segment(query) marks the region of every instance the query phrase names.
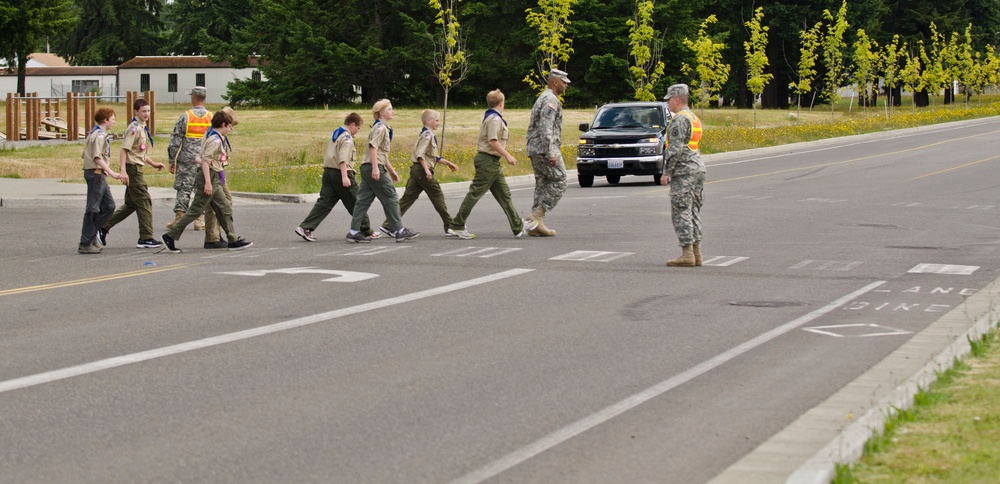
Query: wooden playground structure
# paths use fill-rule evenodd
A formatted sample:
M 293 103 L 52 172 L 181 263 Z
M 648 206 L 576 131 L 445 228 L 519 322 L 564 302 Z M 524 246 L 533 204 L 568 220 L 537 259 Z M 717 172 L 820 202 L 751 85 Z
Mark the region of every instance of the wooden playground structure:
M 24 96 L 18 96 L 11 93 L 7 93 L 6 104 L 5 131 L 0 134 L 0 140 L 61 140 L 74 141 L 85 138 L 90 127 L 94 122 L 93 118 L 97 108 L 98 95 L 94 93 L 82 93 L 71 92 L 66 94 L 65 99 L 56 97 L 42 98 L 36 93 L 29 93 Z M 154 91 L 128 91 L 125 96 L 116 96 L 109 99 L 125 100 L 125 110 L 116 114 L 119 119 L 131 120 L 133 102 L 140 98 L 148 100 L 151 107 L 151 113 L 148 125 L 150 132 L 155 132 L 156 101 Z M 84 111 L 81 125 L 80 110 L 81 101 L 84 106 Z M 109 96 L 100 96 L 102 100 Z M 66 108 L 61 108 L 64 101 Z

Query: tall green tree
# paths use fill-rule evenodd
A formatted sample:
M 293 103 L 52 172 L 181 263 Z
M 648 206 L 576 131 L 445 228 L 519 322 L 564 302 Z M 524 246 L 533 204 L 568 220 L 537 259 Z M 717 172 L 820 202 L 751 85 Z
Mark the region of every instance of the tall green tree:
M 877 76 L 881 66 L 882 60 L 877 42 L 869 37 L 862 28 L 857 30 L 857 38 L 854 44 L 854 70 L 852 78 L 856 91 L 859 95 L 859 102 L 865 110 L 872 102 L 878 80 Z
M 175 0 L 166 4 L 166 8 L 162 16 L 165 28 L 166 45 L 163 51 L 170 54 L 181 55 L 200 55 L 204 53 L 206 44 L 213 41 L 229 43 L 233 41 L 233 32 L 245 26 L 252 13 L 250 0 Z
M 635 94 L 634 98 L 638 101 L 654 101 L 656 97 L 653 90 L 664 73 L 664 65 L 660 58 L 663 46 L 662 41 L 653 27 L 652 16 L 654 5 L 653 0 L 637 0 L 635 13 L 634 17 L 626 22 L 630 30 L 629 38 L 630 52 L 633 63 L 629 69 L 631 76 L 631 84 Z
M 533 70 L 527 74 L 523 81 L 536 91 L 540 91 L 545 88 L 547 75 L 553 69 L 558 68 L 568 62 L 570 56 L 573 52 L 573 39 L 566 35 L 567 27 L 571 22 L 569 18 L 573 13 L 572 7 L 577 0 L 538 0 L 538 9 L 526 9 L 526 23 L 538 32 L 538 62 L 537 69 Z
M 758 7 L 751 20 L 747 21 L 745 24 L 749 32 L 749 40 L 744 43 L 748 71 L 747 80 L 747 86 L 756 98 L 763 92 L 764 88 L 773 78 L 773 74 L 765 73 L 765 70 L 769 63 L 766 53 L 768 40 L 767 35 L 768 27 L 761 24 L 764 16 L 763 7 Z M 754 103 L 754 127 L 756 127 L 756 103 Z
M 882 74 L 884 81 L 888 98 L 887 105 L 887 109 L 891 111 L 894 106 L 898 104 L 898 100 L 894 98 L 896 92 L 901 80 L 901 68 L 900 61 L 905 60 L 906 44 L 900 45 L 900 39 L 898 35 L 894 35 L 891 42 L 886 44 L 882 56 L 883 61 L 882 66 Z
M 835 111 L 835 105 L 839 97 L 839 90 L 843 83 L 843 78 L 845 69 L 843 52 L 847 45 L 844 39 L 844 35 L 849 25 L 847 21 L 847 1 L 844 0 L 835 17 L 829 10 L 824 10 L 824 17 L 828 22 L 827 31 L 823 43 L 823 57 L 827 71 L 825 92 L 831 101 L 831 116 Z
M 686 73 L 693 71 L 697 75 L 692 83 L 697 88 L 696 105 L 700 106 L 704 117 L 704 107 L 712 101 L 719 99 L 719 92 L 728 79 L 731 69 L 730 65 L 724 63 L 722 51 L 726 45 L 722 42 L 729 34 L 725 32 L 713 37 L 708 34 L 708 27 L 718 21 L 715 15 L 710 15 L 701 25 L 695 40 L 684 38 L 684 43 L 693 53 L 696 60 L 696 66 L 692 69 L 686 63 L 682 65 L 682 70 Z
M 159 16 L 164 8 L 163 0 L 76 0 L 79 13 L 79 21 L 61 50 L 62 54 L 74 65 L 118 65 L 136 56 L 158 54 L 162 41 L 160 34 L 163 25 Z
M 919 55 L 912 53 L 906 48 L 904 66 L 900 73 L 900 78 L 903 89 L 912 93 L 916 93 L 924 89 L 924 81 L 921 73 L 923 69 Z M 921 40 L 917 40 L 917 48 L 921 51 L 925 50 Z M 917 104 L 915 99 L 911 106 L 914 111 Z
M 812 84 L 817 74 L 816 63 L 818 56 L 818 49 L 821 44 L 821 34 L 822 22 L 817 22 L 812 28 L 800 31 L 801 44 L 800 51 L 800 59 L 798 65 L 798 81 L 793 84 L 793 89 L 797 96 L 797 115 L 800 114 L 802 96 L 812 92 L 813 88 Z
M 931 43 L 928 48 L 921 42 L 920 47 L 920 57 L 923 68 L 921 75 L 924 87 L 932 97 L 945 88 L 951 89 L 951 74 L 945 61 L 948 55 L 947 44 L 943 35 L 937 31 L 935 24 L 931 22 L 930 26 L 931 32 Z
M 444 92 L 444 105 L 442 117 L 442 126 L 440 152 L 444 153 L 449 92 L 456 85 L 460 83 L 467 77 L 469 69 L 469 59 L 466 53 L 465 40 L 457 15 L 457 11 L 460 0 L 429 0 L 429 5 L 436 13 L 435 23 L 439 28 L 434 36 L 435 52 L 433 68 L 439 82 Z
M 69 0 L 20 0 L 14 1 L 0 0 L 0 26 L 3 33 L 0 37 L 0 54 L 13 64 L 17 74 L 17 93 L 23 96 L 25 92 L 25 83 L 26 65 L 29 55 L 44 46 L 47 38 L 58 36 L 60 32 L 69 29 L 75 20 Z

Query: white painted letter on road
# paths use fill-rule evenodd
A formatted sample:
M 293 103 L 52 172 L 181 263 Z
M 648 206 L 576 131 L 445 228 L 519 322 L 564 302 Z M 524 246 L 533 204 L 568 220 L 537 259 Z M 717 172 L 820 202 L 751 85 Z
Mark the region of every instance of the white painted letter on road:
M 265 270 L 257 270 L 226 272 L 219 272 L 218 274 L 249 276 L 260 277 L 269 274 L 320 274 L 328 276 L 335 276 L 321 280 L 327 282 L 357 282 L 378 277 L 378 274 L 359 272 L 322 269 L 311 267 L 300 267 L 298 268 L 288 268 Z

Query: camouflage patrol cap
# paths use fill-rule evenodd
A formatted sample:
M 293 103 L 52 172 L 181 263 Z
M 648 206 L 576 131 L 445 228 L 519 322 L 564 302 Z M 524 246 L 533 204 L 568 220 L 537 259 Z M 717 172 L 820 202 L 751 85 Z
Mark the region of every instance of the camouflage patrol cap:
M 571 82 L 566 72 L 558 69 L 553 69 L 549 75 L 550 78 L 553 77 L 561 80 L 567 84 Z
M 685 84 L 676 84 L 670 86 L 664 99 L 668 101 L 671 97 L 678 96 L 689 96 L 689 87 Z
M 203 98 L 207 97 L 207 91 L 206 87 L 200 86 L 196 86 L 186 93 L 189 95 L 197 96 Z

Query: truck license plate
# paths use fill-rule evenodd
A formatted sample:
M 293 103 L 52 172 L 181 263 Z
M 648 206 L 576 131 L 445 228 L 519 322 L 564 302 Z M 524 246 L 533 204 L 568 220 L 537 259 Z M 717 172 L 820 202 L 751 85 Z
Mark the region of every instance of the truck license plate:
M 607 168 L 610 169 L 620 169 L 624 168 L 624 164 L 623 160 L 609 160 L 607 163 Z

